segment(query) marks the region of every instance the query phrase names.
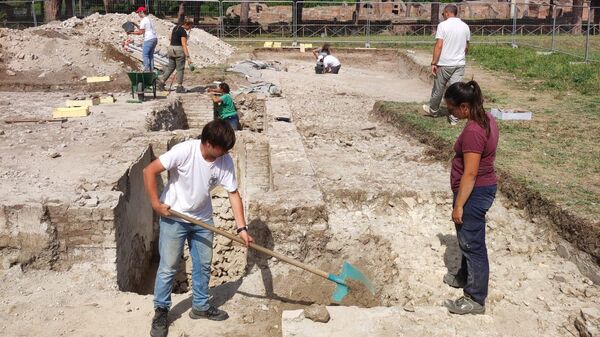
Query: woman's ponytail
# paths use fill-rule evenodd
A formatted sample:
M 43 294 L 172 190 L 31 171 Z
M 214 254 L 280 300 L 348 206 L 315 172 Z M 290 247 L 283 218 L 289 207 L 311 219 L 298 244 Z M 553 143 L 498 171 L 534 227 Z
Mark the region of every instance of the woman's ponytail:
M 458 82 L 451 85 L 446 91 L 444 98 L 452 104 L 458 106 L 463 103 L 468 103 L 470 107 L 470 118 L 487 131 L 485 132 L 489 135 L 490 130 L 488 118 L 483 107 L 483 96 L 480 87 L 476 81 L 472 80 L 468 82 Z

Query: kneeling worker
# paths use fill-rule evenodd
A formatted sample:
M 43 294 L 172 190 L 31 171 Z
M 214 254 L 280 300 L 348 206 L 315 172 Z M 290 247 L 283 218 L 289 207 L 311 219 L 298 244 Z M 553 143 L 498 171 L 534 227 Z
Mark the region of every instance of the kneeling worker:
M 213 96 L 212 99 L 215 104 L 218 104 L 217 111 L 217 118 L 226 121 L 231 125 L 234 130 L 241 130 L 241 126 L 239 121 L 239 117 L 236 110 L 233 99 L 230 94 L 230 89 L 228 84 L 223 82 L 219 84 L 218 88 L 213 89 L 209 89 L 208 92 L 222 95 L 218 96 Z
M 327 73 L 338 74 L 341 67 L 341 63 L 340 62 L 337 58 L 330 54 L 328 54 L 323 58 L 324 72 L 325 73 Z

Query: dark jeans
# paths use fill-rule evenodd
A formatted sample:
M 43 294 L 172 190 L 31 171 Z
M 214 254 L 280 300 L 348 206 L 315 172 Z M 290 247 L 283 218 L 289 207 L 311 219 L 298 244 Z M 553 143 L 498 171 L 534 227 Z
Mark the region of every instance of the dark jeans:
M 485 217 L 495 198 L 497 188 L 496 185 L 486 186 L 475 187 L 463 208 L 463 225 L 456 225 L 457 237 L 462 254 L 461 266 L 457 274 L 458 277 L 468 280 L 463 292 L 479 304 L 484 305 L 488 293 L 489 271 L 489 264 L 485 239 L 485 234 L 486 226 Z M 456 200 L 456 193 L 454 193 L 454 203 Z
M 236 115 L 223 119 L 226 121 L 231 125 L 234 130 L 241 130 L 241 126 L 240 124 L 238 115 Z
M 331 67 L 330 73 L 331 72 L 333 74 L 338 74 L 341 67 L 341 65 L 339 65 L 335 67 Z

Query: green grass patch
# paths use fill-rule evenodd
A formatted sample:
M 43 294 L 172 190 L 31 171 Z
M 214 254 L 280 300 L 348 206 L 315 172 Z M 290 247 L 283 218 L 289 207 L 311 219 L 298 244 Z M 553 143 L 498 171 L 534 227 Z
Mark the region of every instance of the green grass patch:
M 599 103 L 595 100 L 581 95 L 574 105 L 570 102 L 561 102 L 552 110 L 536 112 L 532 121 L 499 121 L 500 135 L 496 165 L 502 172 L 510 174 L 514 181 L 522 182 L 525 187 L 539 193 L 542 197 L 555 202 L 565 209 L 584 218 L 595 220 L 600 211 L 600 145 L 600 117 L 600 111 L 580 110 L 585 106 Z M 383 102 L 381 108 L 387 114 L 393 114 L 397 125 L 420 139 L 441 150 L 444 156 L 438 158 L 448 159 L 453 155 L 452 146 L 464 126 L 464 120 L 456 127 L 450 127 L 444 118 L 433 118 L 422 116 L 419 111 L 421 103 Z
M 507 72 L 516 76 L 517 81 L 529 88 L 537 88 L 546 90 L 575 91 L 585 95 L 597 95 L 600 90 L 600 65 L 596 63 L 580 64 L 581 59 L 564 54 L 538 55 L 535 50 L 528 48 L 512 48 L 508 46 L 474 45 L 470 51 L 470 58 L 488 68 L 497 71 Z

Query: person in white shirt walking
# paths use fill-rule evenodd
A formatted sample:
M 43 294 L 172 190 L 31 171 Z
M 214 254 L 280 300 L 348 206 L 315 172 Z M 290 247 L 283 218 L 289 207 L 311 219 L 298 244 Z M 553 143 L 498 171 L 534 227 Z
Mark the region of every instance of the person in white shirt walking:
M 470 31 L 468 25 L 457 17 L 458 9 L 455 5 L 451 4 L 445 6 L 442 16 L 446 19 L 437 25 L 436 39 L 431 66 L 431 70 L 435 78 L 430 100 L 429 105 L 423 105 L 426 115 L 432 117 L 440 117 L 440 106 L 446 87 L 462 80 L 465 71 L 466 57 L 468 50 L 470 38 Z M 452 125 L 457 125 L 458 119 L 450 114 L 447 114 L 448 122 Z
M 158 40 L 154 24 L 147 15 L 147 11 L 145 7 L 141 6 L 135 12 L 140 16 L 141 20 L 140 25 L 135 25 L 139 28 L 133 32 L 129 32 L 128 34 L 139 35 L 144 35 L 143 51 L 143 55 L 144 71 L 153 71 L 154 67 L 154 52 L 156 48 Z

